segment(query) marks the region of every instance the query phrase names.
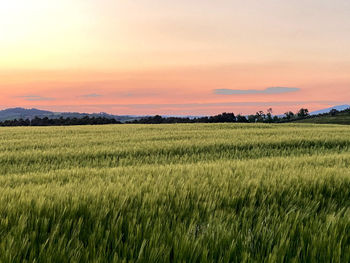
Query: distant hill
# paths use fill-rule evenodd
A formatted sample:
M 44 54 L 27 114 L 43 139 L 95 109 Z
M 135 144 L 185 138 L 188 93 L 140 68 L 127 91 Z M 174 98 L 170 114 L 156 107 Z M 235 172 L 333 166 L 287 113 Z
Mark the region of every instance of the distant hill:
M 86 116 L 93 117 L 103 117 L 108 118 L 115 119 L 122 122 L 130 121 L 143 118 L 139 116 L 123 115 L 113 115 L 105 113 L 94 113 L 90 114 L 86 113 L 70 112 L 54 112 L 32 108 L 33 109 L 27 109 L 18 107 L 16 108 L 11 108 L 3 110 L 0 110 L 0 121 L 8 120 L 21 119 L 32 119 L 36 117 L 42 118 L 46 117 L 51 118 L 61 118 L 59 117 L 68 118 L 82 118 Z
M 350 113 L 340 113 L 334 116 L 328 115 L 322 116 L 318 116 L 314 118 L 310 118 L 296 121 L 296 122 L 301 123 L 306 123 L 325 124 L 335 124 L 350 125 Z
M 296 120 L 296 122 L 303 123 L 327 124 L 337 124 L 350 125 L 350 106 L 348 105 L 343 105 L 339 106 L 336 106 L 328 109 L 317 111 L 318 112 L 322 112 L 317 115 L 313 114 L 308 118 L 300 120 Z M 339 111 L 338 113 L 332 114 L 328 113 L 333 109 L 335 109 Z
M 35 116 L 39 116 L 44 117 L 49 116 L 55 114 L 52 112 L 43 110 L 35 109 L 27 109 L 16 107 L 18 108 L 11 108 L 3 110 L 0 111 L 0 121 L 4 120 L 21 119 L 19 118 L 26 119 L 31 119 L 35 117 Z
M 342 111 L 350 108 L 350 105 L 337 105 L 339 106 L 334 106 L 329 108 L 323 109 L 316 111 L 310 113 L 310 115 L 316 115 L 321 114 L 328 113 L 333 109 L 335 109 L 339 111 Z

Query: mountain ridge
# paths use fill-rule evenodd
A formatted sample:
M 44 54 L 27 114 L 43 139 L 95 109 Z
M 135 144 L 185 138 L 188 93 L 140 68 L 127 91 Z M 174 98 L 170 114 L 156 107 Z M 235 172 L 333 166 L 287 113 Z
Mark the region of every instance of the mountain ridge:
M 19 119 L 34 119 L 35 117 L 44 118 L 46 117 L 51 118 L 82 118 L 86 116 L 93 117 L 103 117 L 113 119 L 120 121 L 127 121 L 136 119 L 140 118 L 139 116 L 127 115 L 114 115 L 103 112 L 99 113 L 90 113 L 68 112 L 56 112 L 38 109 L 34 108 L 28 109 L 20 107 L 15 107 L 13 108 L 8 108 L 0 111 L 0 121 Z
M 350 108 L 350 105 L 346 104 L 342 105 L 339 105 L 323 109 L 311 112 L 310 111 L 310 115 L 316 115 L 321 114 L 328 113 L 333 109 L 340 111 L 342 111 Z

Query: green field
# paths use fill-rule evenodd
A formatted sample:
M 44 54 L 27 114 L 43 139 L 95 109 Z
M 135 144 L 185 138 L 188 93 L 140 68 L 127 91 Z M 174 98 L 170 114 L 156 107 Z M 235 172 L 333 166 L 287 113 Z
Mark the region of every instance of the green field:
M 241 262 L 350 262 L 350 126 L 299 124 L 184 124 L 180 125 L 112 125 L 104 126 L 0 128 L 0 262 Z
M 301 123 L 305 123 L 324 124 L 335 124 L 350 125 L 350 113 L 348 112 L 341 112 L 339 113 L 338 113 L 334 116 L 330 115 L 330 114 L 322 116 L 318 116 L 301 120 L 297 120 L 297 122 Z

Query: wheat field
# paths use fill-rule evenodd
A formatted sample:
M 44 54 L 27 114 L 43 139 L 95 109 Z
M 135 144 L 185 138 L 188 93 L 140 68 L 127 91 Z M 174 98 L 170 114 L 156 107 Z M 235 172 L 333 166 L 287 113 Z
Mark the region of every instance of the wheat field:
M 168 125 L 116 125 L 96 126 L 0 128 L 0 262 L 350 262 L 350 126 L 302 124 L 172 124 Z

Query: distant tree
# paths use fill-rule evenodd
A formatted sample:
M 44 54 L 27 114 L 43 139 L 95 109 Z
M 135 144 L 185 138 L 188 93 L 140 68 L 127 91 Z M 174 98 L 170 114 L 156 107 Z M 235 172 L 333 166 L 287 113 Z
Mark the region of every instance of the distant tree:
M 31 120 L 31 126 L 43 126 L 43 123 L 41 118 L 37 117 L 35 117 L 35 118 Z
M 333 109 L 329 112 L 331 116 L 335 116 L 338 112 L 339 114 L 339 111 L 335 109 Z
M 157 115 L 153 117 L 153 119 L 152 123 L 162 123 L 163 122 L 163 118 L 159 115 Z
M 255 118 L 257 122 L 262 122 L 264 121 L 266 116 L 263 111 L 260 111 L 256 112 Z
M 236 122 L 236 118 L 234 114 L 235 113 L 228 113 L 224 112 L 224 113 L 210 117 L 209 120 L 209 122 L 218 123 L 232 122 Z
M 298 117 L 300 118 L 304 118 L 308 116 L 309 114 L 309 113 L 308 109 L 302 108 L 301 108 L 298 113 Z
M 249 115 L 248 118 L 248 122 L 251 123 L 255 123 L 257 121 L 256 116 L 257 115 Z
M 209 122 L 209 118 L 206 116 L 204 117 L 196 118 L 191 121 L 191 122 L 200 123 L 208 123 Z
M 265 121 L 269 123 L 272 123 L 273 122 L 273 118 L 272 115 L 273 111 L 272 108 L 269 108 L 267 111 L 266 117 Z
M 248 121 L 248 119 L 246 117 L 239 114 L 239 115 L 236 116 L 236 118 L 237 122 L 242 123 L 247 123 Z
M 291 111 L 289 111 L 285 113 L 284 112 L 285 118 L 289 120 L 294 118 L 295 114 Z

